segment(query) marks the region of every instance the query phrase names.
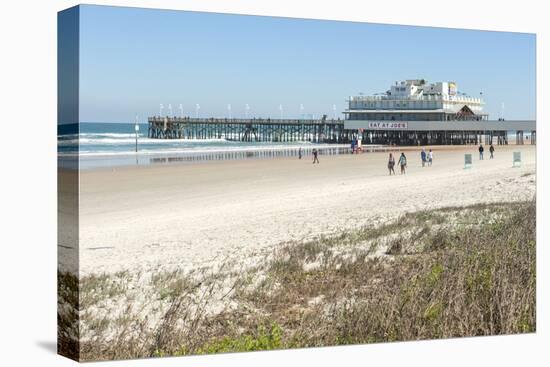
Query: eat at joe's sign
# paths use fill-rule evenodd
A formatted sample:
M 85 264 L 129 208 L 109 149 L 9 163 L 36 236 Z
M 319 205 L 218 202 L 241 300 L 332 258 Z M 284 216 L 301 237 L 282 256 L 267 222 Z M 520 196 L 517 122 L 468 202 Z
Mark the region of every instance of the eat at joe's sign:
M 369 122 L 369 129 L 407 129 L 408 127 L 408 122 Z

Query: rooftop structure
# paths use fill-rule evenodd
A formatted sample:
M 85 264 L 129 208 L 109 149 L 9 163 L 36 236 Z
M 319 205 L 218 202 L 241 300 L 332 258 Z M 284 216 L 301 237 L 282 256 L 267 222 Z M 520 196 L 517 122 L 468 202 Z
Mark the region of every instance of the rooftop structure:
M 371 96 L 353 96 L 349 98 L 349 108 L 344 112 L 347 120 L 388 121 L 462 121 L 467 120 L 472 121 L 488 120 L 488 115 L 483 112 L 484 101 L 480 98 L 468 96 L 458 91 L 456 82 L 442 82 L 428 83 L 423 79 L 413 79 L 397 82 L 391 86 L 389 90 L 384 93 Z

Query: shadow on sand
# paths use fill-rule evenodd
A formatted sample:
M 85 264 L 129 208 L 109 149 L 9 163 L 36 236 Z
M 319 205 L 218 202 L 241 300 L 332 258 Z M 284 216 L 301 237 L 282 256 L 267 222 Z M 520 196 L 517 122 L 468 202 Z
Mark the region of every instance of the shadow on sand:
M 57 343 L 54 341 L 45 341 L 41 340 L 43 341 L 36 341 L 36 345 L 37 345 L 47 351 L 54 354 L 57 354 Z

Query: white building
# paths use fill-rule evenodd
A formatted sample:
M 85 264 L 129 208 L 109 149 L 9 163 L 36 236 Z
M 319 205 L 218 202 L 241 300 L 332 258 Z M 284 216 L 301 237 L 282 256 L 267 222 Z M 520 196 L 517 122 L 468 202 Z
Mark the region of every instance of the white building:
M 371 96 L 352 96 L 349 100 L 349 108 L 345 112 L 347 120 L 384 121 L 445 121 L 468 120 L 488 120 L 488 115 L 483 113 L 484 101 L 480 98 L 470 97 L 458 92 L 456 82 L 444 82 L 428 83 L 422 79 L 416 79 L 397 82 L 384 94 Z

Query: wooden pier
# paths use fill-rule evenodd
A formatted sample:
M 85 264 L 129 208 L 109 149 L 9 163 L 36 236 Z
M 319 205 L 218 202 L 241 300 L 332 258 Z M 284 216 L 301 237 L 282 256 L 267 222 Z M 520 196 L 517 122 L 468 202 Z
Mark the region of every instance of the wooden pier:
M 346 143 L 351 141 L 353 131 L 344 131 L 344 120 L 329 120 L 325 118 L 316 120 L 310 119 L 227 119 L 209 118 L 205 119 L 185 117 L 149 117 L 148 122 L 148 134 L 149 138 L 166 139 L 222 139 L 249 142 L 282 142 L 305 141 L 317 143 Z
M 379 127 L 383 125 L 371 121 L 353 120 L 330 120 L 325 117 L 316 120 L 310 119 L 233 119 L 177 117 L 163 117 L 158 116 L 148 118 L 148 137 L 156 139 L 221 139 L 246 142 L 295 142 L 299 141 L 317 143 L 338 143 L 347 144 L 356 138 L 361 138 L 363 144 L 406 145 L 458 145 L 481 144 L 509 144 L 509 132 L 515 132 L 517 144 L 524 144 L 524 131 L 530 132 L 530 144 L 536 144 L 536 121 L 452 121 L 448 122 L 436 121 L 411 121 L 405 122 L 383 121 L 389 127 Z M 398 128 L 392 127 L 397 122 Z

